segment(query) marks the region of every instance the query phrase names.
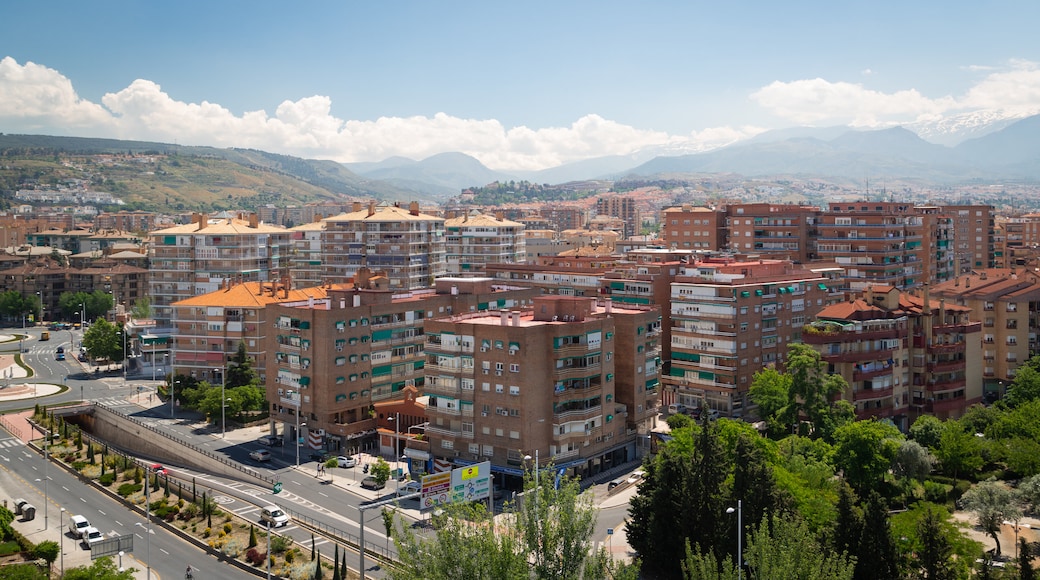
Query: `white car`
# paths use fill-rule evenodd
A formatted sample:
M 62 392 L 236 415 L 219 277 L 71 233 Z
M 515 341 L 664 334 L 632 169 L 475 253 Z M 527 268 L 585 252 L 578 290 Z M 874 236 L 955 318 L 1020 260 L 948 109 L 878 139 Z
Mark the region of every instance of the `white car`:
M 80 515 L 73 515 L 69 517 L 68 531 L 72 536 L 78 539 L 82 538 L 86 529 L 91 527 L 89 521 L 84 517 Z
M 337 459 L 338 467 L 343 468 L 352 468 L 356 466 L 356 461 L 354 457 L 350 456 L 339 456 L 335 458 Z
M 280 508 L 273 505 L 263 507 L 260 517 L 260 523 L 266 525 L 268 524 L 272 527 L 278 527 L 285 526 L 290 522 L 290 517 Z
M 90 546 L 105 539 L 104 535 L 96 528 L 92 526 L 88 526 L 83 532 L 81 540 L 83 545 L 89 549 Z
M 421 483 L 417 481 L 409 481 L 401 486 L 398 492 L 398 496 L 405 496 L 421 492 L 422 488 Z

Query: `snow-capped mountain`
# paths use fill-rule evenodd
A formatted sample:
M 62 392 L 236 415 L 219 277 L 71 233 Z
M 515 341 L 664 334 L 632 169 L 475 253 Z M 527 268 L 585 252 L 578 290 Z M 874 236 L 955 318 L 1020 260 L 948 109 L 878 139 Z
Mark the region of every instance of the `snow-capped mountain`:
M 923 139 L 932 143 L 950 146 L 954 146 L 966 141 L 999 131 L 1024 118 L 1040 113 L 1040 106 L 1027 109 L 993 109 L 976 111 L 947 116 L 937 120 L 924 121 L 902 125 L 906 128 L 916 133 Z

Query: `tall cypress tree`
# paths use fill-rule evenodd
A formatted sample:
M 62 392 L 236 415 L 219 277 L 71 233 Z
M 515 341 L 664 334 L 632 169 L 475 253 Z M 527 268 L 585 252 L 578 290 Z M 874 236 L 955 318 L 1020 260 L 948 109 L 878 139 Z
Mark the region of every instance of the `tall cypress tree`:
M 894 539 L 891 533 L 887 507 L 882 497 L 875 491 L 871 491 L 863 507 L 863 526 L 857 558 L 854 580 L 887 580 L 898 577 L 897 552 Z

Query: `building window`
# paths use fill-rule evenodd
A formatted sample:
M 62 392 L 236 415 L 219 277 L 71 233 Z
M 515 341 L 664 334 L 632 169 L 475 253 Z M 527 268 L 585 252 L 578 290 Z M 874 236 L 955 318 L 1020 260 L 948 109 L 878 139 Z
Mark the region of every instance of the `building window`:
M 518 373 L 520 369 L 520 365 L 515 363 L 511 363 L 510 366 L 510 372 L 517 373 Z
M 502 394 L 504 391 L 504 385 L 500 384 L 496 384 L 495 387 L 495 392 L 498 394 Z
M 454 449 L 454 444 L 453 440 L 443 439 L 441 441 L 441 446 L 443 449 L 452 450 Z
M 509 388 L 509 394 L 511 395 L 518 396 L 520 393 L 520 388 L 519 386 L 511 385 Z

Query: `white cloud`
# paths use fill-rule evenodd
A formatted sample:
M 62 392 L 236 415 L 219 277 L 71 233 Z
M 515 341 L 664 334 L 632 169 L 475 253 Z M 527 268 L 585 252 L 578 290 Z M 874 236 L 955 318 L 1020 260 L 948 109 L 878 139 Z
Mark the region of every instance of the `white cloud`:
M 901 120 L 912 120 L 922 116 L 938 114 L 955 104 L 952 98 L 929 99 L 914 89 L 888 93 L 867 89 L 863 85 L 845 82 L 833 82 L 817 78 L 787 82 L 776 81 L 751 94 L 750 98 L 776 115 L 801 123 L 810 124 L 824 123 L 849 124 L 855 126 L 876 126 Z
M 188 103 L 174 100 L 153 81 L 138 79 L 122 90 L 102 96 L 102 106 L 79 98 L 70 81 L 55 70 L 31 63 L 21 66 L 10 57 L 0 60 L 0 124 L 9 132 L 45 132 L 61 135 L 108 137 L 222 147 L 252 148 L 308 158 L 330 159 L 342 162 L 382 160 L 393 155 L 419 159 L 443 152 L 456 151 L 470 154 L 491 168 L 507 170 L 537 170 L 591 157 L 631 153 L 647 147 L 676 147 L 692 150 L 703 150 L 730 143 L 747 135 L 749 129 L 715 128 L 680 136 L 634 128 L 589 113 L 565 127 L 530 128 L 523 126 L 507 128 L 495 119 L 464 119 L 441 112 L 431 117 L 385 117 L 372 121 L 344 120 L 331 116 L 332 99 L 319 95 L 281 103 L 270 116 L 266 111 L 251 111 L 238 116 L 215 102 Z
M 776 81 L 750 94 L 751 100 L 777 116 L 804 124 L 848 124 L 854 126 L 881 126 L 914 122 L 935 121 L 949 115 L 977 110 L 1033 111 L 1040 107 L 1040 68 L 1034 61 L 1012 60 L 998 70 L 993 67 L 978 65 L 968 65 L 961 70 L 989 73 L 961 96 L 926 97 L 914 88 L 888 93 L 870 89 L 861 84 L 829 81 L 821 78 L 790 81 Z M 862 73 L 867 76 L 872 72 L 868 69 Z

